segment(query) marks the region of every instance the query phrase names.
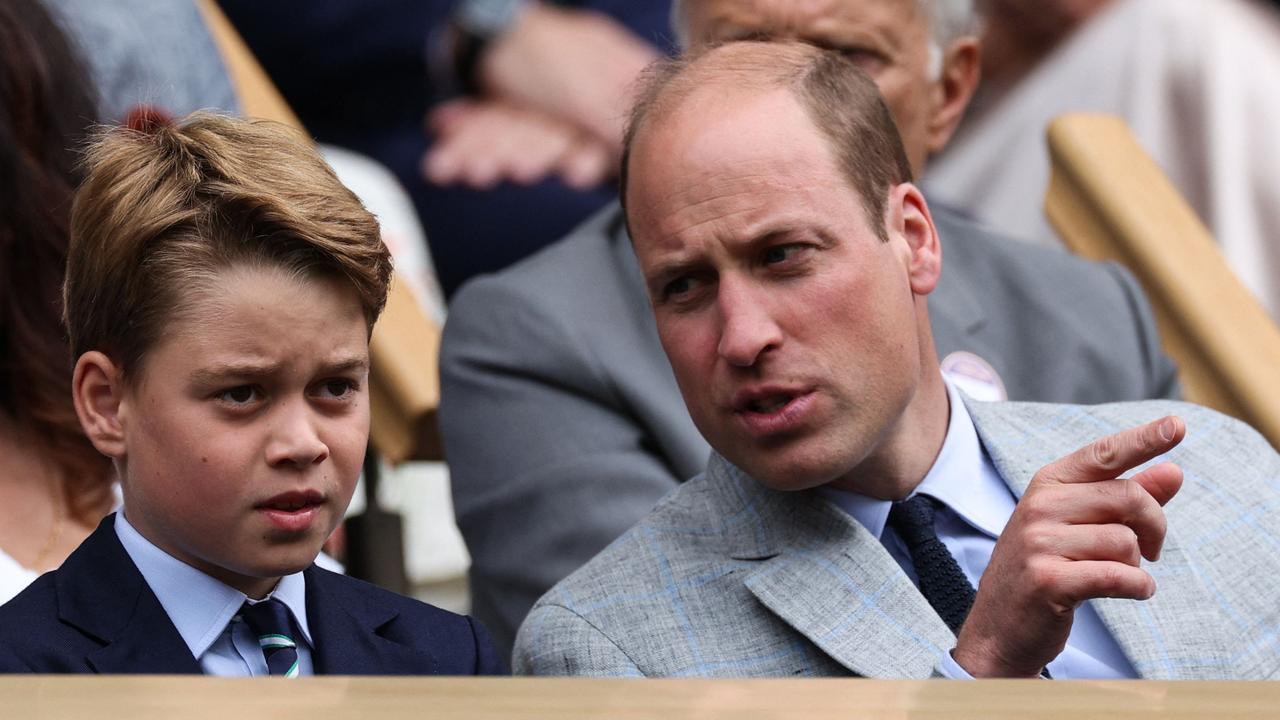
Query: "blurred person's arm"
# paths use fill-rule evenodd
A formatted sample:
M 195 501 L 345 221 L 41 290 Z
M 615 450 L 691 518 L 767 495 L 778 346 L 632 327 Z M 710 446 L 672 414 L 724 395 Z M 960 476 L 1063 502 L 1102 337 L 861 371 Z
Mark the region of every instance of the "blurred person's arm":
M 559 118 L 501 101 L 461 99 L 441 103 L 428 114 L 427 129 L 436 139 L 422 161 L 422 173 L 427 180 L 438 185 L 464 184 L 483 191 L 505 181 L 529 186 L 555 175 L 571 188 L 586 189 L 598 186 L 616 175 L 619 157 L 614 146 Z
M 590 9 L 566 8 L 532 0 L 462 0 L 445 51 L 433 53 L 439 66 L 441 57 L 455 59 L 450 74 L 478 103 L 447 103 L 430 111 L 426 124 L 436 139 L 423 162 L 424 177 L 439 185 L 459 183 L 484 190 L 504 180 L 527 185 L 555 176 L 576 189 L 596 186 L 615 175 L 625 120 L 639 72 L 659 56 L 658 50 L 632 33 L 620 21 Z
M 620 150 L 622 133 L 639 72 L 660 56 L 658 50 L 633 34 L 623 24 L 604 14 L 585 9 L 561 8 L 544 2 L 530 2 L 511 29 L 491 41 L 476 66 L 479 86 L 485 96 L 542 111 L 573 123 Z
M 677 486 L 681 473 L 696 474 L 710 453 L 693 427 L 657 341 L 642 339 L 640 314 L 648 306 L 627 308 L 626 292 L 604 256 L 619 249 L 598 235 L 557 247 L 557 255 L 536 258 L 538 269 L 477 280 L 460 291 L 451 305 L 442 345 L 440 429 L 450 470 L 456 517 L 471 556 L 472 613 L 487 624 L 499 645 L 510 649 L 517 627 L 538 598 L 643 517 L 663 495 Z

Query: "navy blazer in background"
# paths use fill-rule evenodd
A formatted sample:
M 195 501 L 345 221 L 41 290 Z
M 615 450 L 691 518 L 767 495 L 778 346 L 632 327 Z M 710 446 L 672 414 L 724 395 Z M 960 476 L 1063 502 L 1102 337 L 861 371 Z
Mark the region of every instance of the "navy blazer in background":
M 573 190 L 554 177 L 529 186 L 507 183 L 482 191 L 463 186 L 441 187 L 427 183 L 420 174 L 420 160 L 433 141 L 424 131 L 424 118 L 429 109 L 448 97 L 448 89 L 434 86 L 427 64 L 428 33 L 447 24 L 459 0 L 220 0 L 220 5 L 312 135 L 320 141 L 353 149 L 378 160 L 392 171 L 410 194 L 427 235 L 439 281 L 447 296 L 470 277 L 500 269 L 565 236 L 584 219 L 617 197 L 612 182 L 587 191 Z M 671 0 L 556 0 L 556 5 L 606 14 L 663 52 L 675 49 L 669 22 Z
M 113 526 L 114 514 L 107 517 L 58 570 L 44 575 L 0 609 L 0 672 L 135 674 L 200 674 L 201 667 L 119 541 Z M 316 675 L 478 675 L 506 674 L 505 664 L 493 649 L 488 633 L 479 622 L 313 566 L 305 570 L 308 620 L 315 645 L 312 654 Z

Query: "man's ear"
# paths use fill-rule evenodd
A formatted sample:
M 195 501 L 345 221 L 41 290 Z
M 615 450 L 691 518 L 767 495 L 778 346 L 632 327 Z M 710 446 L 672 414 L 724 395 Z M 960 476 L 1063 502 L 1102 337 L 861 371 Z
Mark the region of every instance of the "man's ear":
M 104 354 L 97 351 L 83 353 L 76 363 L 73 374 L 72 392 L 75 408 L 81 425 L 87 437 L 99 452 L 115 459 L 122 459 L 125 453 L 124 410 L 125 387 L 122 371 Z
M 932 292 L 940 276 L 942 265 L 942 249 L 937 231 L 922 193 L 912 183 L 902 183 L 892 189 L 888 198 L 888 224 L 891 241 L 895 234 L 904 241 L 909 254 L 907 268 L 911 289 L 915 295 L 924 296 Z
M 932 110 L 928 124 L 927 149 L 929 156 L 939 152 L 947 145 L 961 120 L 979 82 L 981 74 L 981 45 L 977 37 L 967 36 L 955 41 L 945 52 L 940 75 L 933 85 Z

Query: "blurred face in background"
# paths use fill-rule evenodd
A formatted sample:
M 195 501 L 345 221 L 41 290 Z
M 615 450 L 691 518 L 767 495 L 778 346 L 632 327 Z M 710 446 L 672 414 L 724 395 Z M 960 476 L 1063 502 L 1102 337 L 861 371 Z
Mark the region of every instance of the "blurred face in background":
M 960 39 L 949 48 L 935 50 L 929 18 L 917 0 L 689 0 L 686 4 L 686 36 L 692 48 L 734 39 L 790 39 L 840 51 L 855 61 L 875 81 L 896 122 L 914 173 L 920 175 L 929 156 L 946 146 L 977 83 L 978 47 L 975 38 Z

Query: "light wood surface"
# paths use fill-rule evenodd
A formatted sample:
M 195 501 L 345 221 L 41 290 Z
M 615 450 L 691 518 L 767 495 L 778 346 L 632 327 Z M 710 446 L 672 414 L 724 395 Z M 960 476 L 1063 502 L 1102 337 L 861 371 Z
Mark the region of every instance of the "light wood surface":
M 1122 120 L 1109 115 L 1075 114 L 1059 117 L 1049 128 L 1048 137 L 1053 170 L 1044 210 L 1068 247 L 1088 258 L 1117 260 L 1130 269 L 1142 285 L 1152 305 L 1167 353 L 1178 363 L 1185 398 L 1247 421 L 1280 449 L 1280 330 L 1228 266 L 1208 230 L 1138 143 Z
M 1061 720 L 1164 718 L 1272 719 L 1280 713 L 1280 683 L 1115 681 L 1103 682 L 1011 681 L 749 680 L 670 680 L 342 678 L 308 678 L 300 680 L 155 677 L 85 677 L 11 676 L 0 678 L 0 706 L 4 720 L 59 720 L 75 718 L 129 718 L 135 720 L 209 720 L 372 718 L 395 720 L 402 718 L 462 719 L 511 718 L 559 720 L 573 718 L 794 718 L 806 720 L 840 719 Z
M 371 440 L 383 458 L 392 463 L 399 463 L 409 459 L 433 460 L 442 458 L 434 417 L 439 403 L 439 382 L 438 359 L 440 328 L 424 313 L 411 292 L 401 283 L 393 282 L 384 313 L 376 327 L 371 343 Z M 300 121 L 214 0 L 197 0 L 198 7 L 222 57 L 244 113 L 247 117 L 270 119 L 306 132 Z

